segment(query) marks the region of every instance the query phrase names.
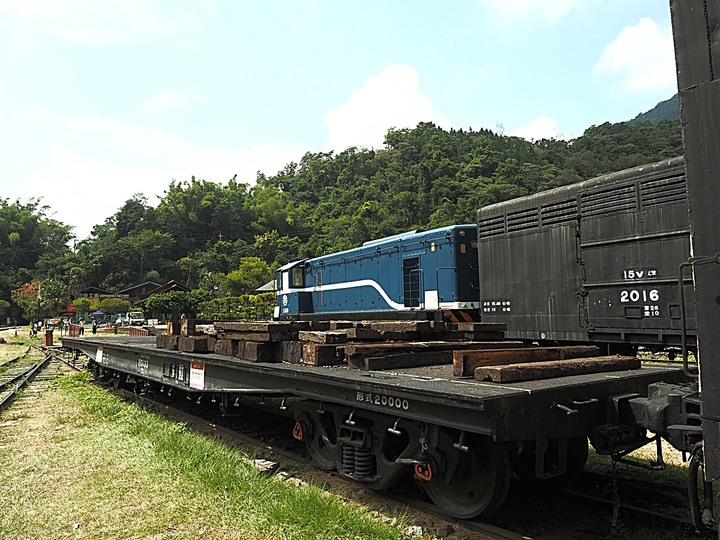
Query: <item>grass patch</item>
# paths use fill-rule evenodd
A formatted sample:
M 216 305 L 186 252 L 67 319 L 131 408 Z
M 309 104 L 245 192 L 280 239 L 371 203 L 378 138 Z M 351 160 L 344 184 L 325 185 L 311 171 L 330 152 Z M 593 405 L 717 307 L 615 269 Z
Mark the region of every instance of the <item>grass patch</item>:
M 14 431 L 0 431 L 0 482 L 12 490 L 0 500 L 0 537 L 27 538 L 169 538 L 178 539 L 203 537 L 214 538 L 300 539 L 309 538 L 403 538 L 402 525 L 394 527 L 372 518 L 369 512 L 313 486 L 298 488 L 276 478 L 263 476 L 243 461 L 243 454 L 221 442 L 188 430 L 183 424 L 166 420 L 83 382 L 86 373 L 60 378 L 57 391 L 43 398 L 43 404 Z

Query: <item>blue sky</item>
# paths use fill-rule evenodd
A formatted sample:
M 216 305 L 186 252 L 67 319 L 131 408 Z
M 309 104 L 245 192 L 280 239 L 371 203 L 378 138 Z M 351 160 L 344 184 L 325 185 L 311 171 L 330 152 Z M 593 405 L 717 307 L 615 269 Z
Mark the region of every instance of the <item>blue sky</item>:
M 125 0 L 0 0 L 0 196 L 12 202 L 40 196 L 54 218 L 74 227 L 78 239 L 86 238 L 94 224 L 102 223 L 136 193 L 143 193 L 154 206 L 172 180 L 183 181 L 195 177 L 221 183 L 236 175 L 241 182 L 253 183 L 258 170 L 270 176 L 307 152 L 340 151 L 350 146 L 381 148 L 388 128 L 414 127 L 419 121 L 431 121 L 445 128 L 486 128 L 531 139 L 580 136 L 589 125 L 627 120 L 672 96 L 677 89 L 667 0 Z

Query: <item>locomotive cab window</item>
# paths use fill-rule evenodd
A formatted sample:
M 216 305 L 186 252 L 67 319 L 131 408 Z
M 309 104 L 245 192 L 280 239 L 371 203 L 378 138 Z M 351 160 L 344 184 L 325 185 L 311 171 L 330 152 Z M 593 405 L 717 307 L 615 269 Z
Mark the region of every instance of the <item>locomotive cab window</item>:
M 292 269 L 291 276 L 291 283 L 292 287 L 300 288 L 304 287 L 304 271 L 303 267 L 297 267 Z

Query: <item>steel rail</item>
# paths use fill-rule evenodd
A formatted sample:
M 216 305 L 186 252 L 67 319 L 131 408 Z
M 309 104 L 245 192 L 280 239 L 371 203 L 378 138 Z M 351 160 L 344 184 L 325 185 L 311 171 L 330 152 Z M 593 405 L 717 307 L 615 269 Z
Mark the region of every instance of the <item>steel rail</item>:
M 0 389 L 3 389 L 13 384 L 17 381 L 13 388 L 0 398 L 0 410 L 6 409 L 13 401 L 19 391 L 23 388 L 48 364 L 52 357 L 49 353 L 42 361 L 31 366 L 23 373 L 13 379 L 12 382 L 5 383 Z

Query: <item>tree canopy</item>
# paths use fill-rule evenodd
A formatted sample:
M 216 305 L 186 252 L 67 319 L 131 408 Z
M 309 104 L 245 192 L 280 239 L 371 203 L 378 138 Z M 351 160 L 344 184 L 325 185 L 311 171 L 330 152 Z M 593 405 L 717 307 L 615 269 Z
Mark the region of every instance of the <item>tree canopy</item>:
M 654 125 L 648 122 L 605 124 L 588 128 L 582 136 L 569 141 L 554 139 L 530 141 L 485 130 L 444 130 L 431 123 L 421 123 L 411 129 L 389 129 L 382 149 L 349 148 L 341 152 L 309 152 L 271 177 L 258 172 L 254 186 L 233 179 L 217 182 L 192 177 L 189 181 L 172 180 L 155 207 L 140 193 L 125 202 L 116 213 L 94 227 L 90 237 L 71 248 L 72 228 L 48 217 L 48 208 L 35 198 L 26 204 L 0 199 L 0 301 L 12 302 L 7 317 L 29 317 L 31 309 L 24 296 L 13 297 L 11 293 L 26 284 L 57 280 L 64 292 L 50 309 L 61 309 L 63 303 L 76 300 L 82 287 L 95 286 L 113 292 L 150 280 L 163 283 L 172 279 L 217 297 L 248 295 L 272 277 L 273 270 L 288 261 L 348 249 L 365 241 L 410 230 L 473 222 L 478 207 L 683 154 L 680 122 L 664 120 Z

